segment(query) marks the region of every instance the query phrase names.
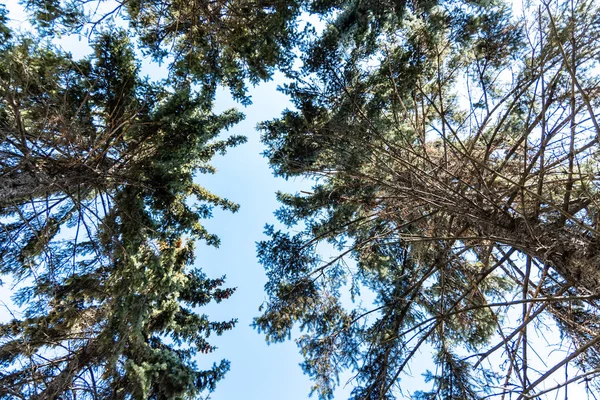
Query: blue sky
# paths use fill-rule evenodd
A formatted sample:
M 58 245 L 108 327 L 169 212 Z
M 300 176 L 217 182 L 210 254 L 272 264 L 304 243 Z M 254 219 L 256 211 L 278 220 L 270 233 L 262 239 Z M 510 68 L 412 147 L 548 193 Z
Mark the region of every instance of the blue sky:
M 263 337 L 250 327 L 253 317 L 258 316 L 258 306 L 267 299 L 262 289 L 266 281 L 263 268 L 256 262 L 255 243 L 265 238 L 263 231 L 265 223 L 275 223 L 273 211 L 279 207 L 275 199 L 275 192 L 279 190 L 294 192 L 310 186 L 310 181 L 296 180 L 288 181 L 273 177 L 265 159 L 260 154 L 264 149 L 255 128 L 257 123 L 278 116 L 285 107 L 291 107 L 287 98 L 275 89 L 283 81 L 279 74 L 273 81 L 262 84 L 251 90 L 253 104 L 243 110 L 247 118 L 228 133 L 247 135 L 248 143 L 231 150 L 224 156 L 216 158 L 214 163 L 218 171 L 214 176 L 199 176 L 197 181 L 214 192 L 241 204 L 240 212 L 234 214 L 218 211 L 205 225 L 210 231 L 219 235 L 222 241 L 220 248 L 216 250 L 199 245 L 197 262 L 209 275 L 216 276 L 226 273 L 228 285 L 237 287 L 236 294 L 226 301 L 209 308 L 208 314 L 214 319 L 239 318 L 238 327 L 219 338 L 211 340 L 220 348 L 214 355 L 216 359 L 227 358 L 231 361 L 231 370 L 211 397 L 215 400 L 248 399 L 306 399 L 311 385 L 300 369 L 301 358 L 294 343 L 290 341 L 268 346 Z M 216 104 L 217 111 L 239 106 L 231 100 L 226 91 L 220 91 Z M 340 389 L 335 398 L 348 398 L 349 390 Z

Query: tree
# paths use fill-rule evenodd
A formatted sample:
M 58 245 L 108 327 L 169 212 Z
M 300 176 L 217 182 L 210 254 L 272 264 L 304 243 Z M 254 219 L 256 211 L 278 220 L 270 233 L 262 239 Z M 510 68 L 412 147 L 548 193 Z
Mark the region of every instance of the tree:
M 354 371 L 354 399 L 387 399 L 401 395 L 401 379 L 420 349 L 433 348 L 437 371 L 425 375 L 433 387 L 413 394 L 419 399 L 472 399 L 493 396 L 527 399 L 583 381 L 592 394 L 599 384 L 600 346 L 598 243 L 598 83 L 599 25 L 597 3 L 576 0 L 523 5 L 523 15 L 515 18 L 506 4 L 498 1 L 416 2 L 340 2 L 322 34 L 304 45 L 304 67 L 295 81 L 284 88 L 298 108 L 262 125 L 267 156 L 277 176 L 308 176 L 316 180 L 312 193 L 278 194 L 283 206 L 277 213 L 278 219 L 297 233 L 267 227 L 268 240 L 258 244 L 258 255 L 267 270 L 269 300 L 254 325 L 272 341 L 286 340 L 295 324 L 306 332 L 297 340 L 305 359 L 303 368 L 314 380 L 319 398 L 331 398 L 340 372 L 347 369 Z M 532 367 L 536 345 L 534 328 L 551 320 L 557 326 L 568 355 L 554 365 Z M 548 378 L 561 368 L 572 375 L 556 386 Z M 365 308 L 358 301 L 366 291 L 375 294 L 374 306 Z M 487 368 L 484 361 L 495 354 L 506 359 L 506 364 Z M 325 242 L 336 251 L 330 260 L 319 253 Z M 508 322 L 518 314 L 516 327 Z
M 37 26 L 47 33 L 62 29 L 71 32 L 92 32 L 104 22 L 118 15 L 127 21 L 139 40 L 139 44 L 149 56 L 160 62 L 167 61 L 173 79 L 184 82 L 190 80 L 202 86 L 206 95 L 213 95 L 219 83 L 230 88 L 235 99 L 247 105 L 250 100 L 247 96 L 247 85 L 270 79 L 276 68 L 289 70 L 294 60 L 293 50 L 302 34 L 297 28 L 297 16 L 311 4 L 305 0 L 262 0 L 258 2 L 250 0 L 185 1 L 179 0 L 167 3 L 157 0 L 146 1 L 132 0 L 117 2 L 112 10 L 102 12 L 90 6 L 86 0 L 71 0 L 66 7 L 56 0 L 25 0 L 25 4 L 32 11 Z
M 232 110 L 216 115 L 211 112 L 211 95 L 192 90 L 189 84 L 171 81 L 153 83 L 138 76 L 138 65 L 126 32 L 105 27 L 93 37 L 94 54 L 78 62 L 36 35 L 15 36 L 6 25 L 5 9 L 0 10 L 0 34 L 4 39 L 0 48 L 0 230 L 1 275 L 10 276 L 17 291 L 13 299 L 24 309 L 10 321 L 0 324 L 0 399 L 142 398 L 159 399 L 191 398 L 213 388 L 230 366 L 226 360 L 205 371 L 195 363 L 194 355 L 214 350 L 206 338 L 233 328 L 235 320 L 215 322 L 197 312 L 195 308 L 230 297 L 234 289 L 222 288 L 224 279 L 210 279 L 194 266 L 194 243 L 199 240 L 218 246 L 218 238 L 205 231 L 200 220 L 210 217 L 214 205 L 235 212 L 238 205 L 214 195 L 193 181 L 194 174 L 214 172 L 209 162 L 213 155 L 245 141 L 239 136 L 217 141 L 217 134 L 243 118 L 241 114 Z

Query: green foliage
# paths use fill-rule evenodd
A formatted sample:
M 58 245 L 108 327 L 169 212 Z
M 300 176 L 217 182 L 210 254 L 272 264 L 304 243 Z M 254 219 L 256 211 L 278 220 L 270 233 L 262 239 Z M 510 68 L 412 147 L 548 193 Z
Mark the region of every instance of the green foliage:
M 11 37 L 11 32 L 9 28 L 8 28 L 6 24 L 8 20 L 6 7 L 4 5 L 0 5 L 0 38 L 1 42 L 5 45 L 8 44 L 9 41 Z
M 174 56 L 173 66 L 179 79 L 190 77 L 198 81 L 207 88 L 215 89 L 217 84 L 221 83 L 231 88 L 232 93 L 238 100 L 246 100 L 246 79 L 253 83 L 270 78 L 276 66 L 290 66 L 293 58 L 291 51 L 297 39 L 293 25 L 301 9 L 301 1 L 292 0 L 255 2 L 244 0 L 232 1 L 201 2 L 176 1 L 165 7 L 164 3 L 157 1 L 131 1 L 126 3 L 126 12 L 133 26 L 140 35 L 141 41 L 155 58 L 162 59 L 168 56 Z
M 145 1 L 133 0 L 117 4 L 113 10 L 103 14 L 90 15 L 88 1 L 75 0 L 65 3 L 55 0 L 25 0 L 26 5 L 33 11 L 34 21 L 42 27 L 50 26 L 71 32 L 95 29 L 95 23 L 119 15 L 128 20 L 133 31 L 138 37 L 143 51 L 157 61 L 169 63 L 172 79 L 182 83 L 191 81 L 202 86 L 205 95 L 212 98 L 219 83 L 230 88 L 233 97 L 247 105 L 250 101 L 247 92 L 247 85 L 270 79 L 276 68 L 290 69 L 294 59 L 293 50 L 301 35 L 296 26 L 296 19 L 309 2 L 302 0 L 273 0 L 257 2 L 247 0 L 225 1 L 210 1 L 202 0 L 193 2 L 179 0 L 166 4 L 160 1 Z
M 305 358 L 303 369 L 315 380 L 313 391 L 322 399 L 331 399 L 340 372 L 353 371 L 354 399 L 389 399 L 402 395 L 402 380 L 419 352 L 435 351 L 436 372 L 425 375 L 431 388 L 413 394 L 421 399 L 476 399 L 508 392 L 533 396 L 548 376 L 527 366 L 527 327 L 541 314 L 553 318 L 574 347 L 591 342 L 586 355 L 576 358 L 581 371 L 595 370 L 600 349 L 583 322 L 598 310 L 594 300 L 584 301 L 576 314 L 563 308 L 571 296 L 595 296 L 600 280 L 595 256 L 598 194 L 594 188 L 585 194 L 575 188 L 589 188 L 593 179 L 584 167 L 597 152 L 597 112 L 598 98 L 597 60 L 586 56 L 599 52 L 588 36 L 599 37 L 589 13 L 597 7 L 588 2 L 528 8 L 523 17 L 512 17 L 509 5 L 499 1 L 433 1 L 398 2 L 349 1 L 323 4 L 328 16 L 323 34 L 309 38 L 302 45 L 304 66 L 284 89 L 296 107 L 261 125 L 267 156 L 275 174 L 286 178 L 300 176 L 315 179 L 311 193 L 278 194 L 282 207 L 275 214 L 287 229 L 266 228 L 269 239 L 258 244 L 258 256 L 270 279 L 265 287 L 269 297 L 254 325 L 271 341 L 285 340 L 297 325 L 305 332 L 296 342 Z M 481 362 L 496 351 L 503 351 L 509 367 L 485 368 Z M 510 313 L 518 313 L 522 326 L 515 328 L 504 323 Z M 562 296 L 544 302 L 543 297 Z
M 198 313 L 196 308 L 227 299 L 235 290 L 222 287 L 224 279 L 210 279 L 194 266 L 194 243 L 199 240 L 218 246 L 218 238 L 206 231 L 201 222 L 215 206 L 236 212 L 238 205 L 214 195 L 193 181 L 196 172 L 211 170 L 209 162 L 213 155 L 244 142 L 244 137 L 217 138 L 220 132 L 241 120 L 242 114 L 232 111 L 214 115 L 206 95 L 192 91 L 188 86 L 140 79 L 132 47 L 125 32 L 112 29 L 99 33 L 93 41 L 94 54 L 77 62 L 34 35 L 15 38 L 0 49 L 1 179 L 0 209 L 2 221 L 0 240 L 2 275 L 11 275 L 20 288 L 13 298 L 24 313 L 0 325 L 0 398 L 123 398 L 174 399 L 192 398 L 207 390 L 211 391 L 230 366 L 226 360 L 205 371 L 196 364 L 196 354 L 214 351 L 207 338 L 234 328 L 236 319 L 217 323 Z
M 22 2 L 30 13 L 31 20 L 41 34 L 52 36 L 64 26 L 75 27 L 81 27 L 85 19 L 84 11 L 78 5 L 77 0 L 68 1 L 54 0 L 26 0 Z

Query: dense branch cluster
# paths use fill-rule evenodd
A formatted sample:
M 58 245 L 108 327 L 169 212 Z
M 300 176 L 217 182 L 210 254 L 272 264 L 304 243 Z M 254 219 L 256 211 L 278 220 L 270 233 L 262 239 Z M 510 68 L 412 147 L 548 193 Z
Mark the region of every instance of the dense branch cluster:
M 222 288 L 223 279 L 209 279 L 193 265 L 195 240 L 203 240 L 216 246 L 219 240 L 205 231 L 200 221 L 209 215 L 213 206 L 236 211 L 237 205 L 218 197 L 192 181 L 195 172 L 212 170 L 208 163 L 212 156 L 244 141 L 243 137 L 215 140 L 217 133 L 240 120 L 242 115 L 232 110 L 215 116 L 205 98 L 184 86 L 165 87 L 140 79 L 131 43 L 123 31 L 104 31 L 95 36 L 93 55 L 78 61 L 35 37 L 7 37 L 0 51 L 0 207 L 2 226 L 0 233 L 1 274 L 12 278 L 15 301 L 22 311 L 0 325 L 0 397 L 30 399 L 85 398 L 184 398 L 212 388 L 228 369 L 227 360 L 206 371 L 197 368 L 193 355 L 213 351 L 206 337 L 232 329 L 236 320 L 213 322 L 193 308 L 228 298 L 234 289 Z
M 349 7 L 316 41 L 308 45 L 305 80 L 286 87 L 298 109 L 262 126 L 268 155 L 276 172 L 287 177 L 302 174 L 315 177 L 314 192 L 279 196 L 284 205 L 278 217 L 286 225 L 306 224 L 306 230 L 294 236 L 270 229 L 271 240 L 259 244 L 259 256 L 271 277 L 267 289 L 272 299 L 255 324 L 273 340 L 285 339 L 296 321 L 308 331 L 298 342 L 306 358 L 305 371 L 316 379 L 315 390 L 324 398 L 330 398 L 337 374 L 349 367 L 355 371 L 354 399 L 395 397 L 419 349 L 427 345 L 435 348 L 437 371 L 426 378 L 434 383 L 433 390 L 416 392 L 417 398 L 463 399 L 515 393 L 520 400 L 552 388 L 544 383 L 554 371 L 572 362 L 580 371 L 569 383 L 582 379 L 593 387 L 600 354 L 597 310 L 600 282 L 598 243 L 598 110 L 600 90 L 598 76 L 598 7 L 591 2 L 526 5 L 522 17 L 511 15 L 506 5 L 469 2 L 434 5 L 415 2 L 409 4 L 403 17 L 382 23 L 373 10 Z M 535 348 L 534 324 L 552 317 L 572 352 L 560 363 L 546 369 L 528 367 Z M 360 289 L 376 294 L 375 308 L 346 304 L 339 294 L 347 291 L 360 299 Z M 508 364 L 501 369 L 485 367 L 485 359 L 496 353 L 508 358 Z M 330 260 L 317 257 L 319 242 L 329 242 L 338 249 Z M 518 312 L 516 327 L 507 322 Z M 336 35 L 335 48 L 327 39 Z

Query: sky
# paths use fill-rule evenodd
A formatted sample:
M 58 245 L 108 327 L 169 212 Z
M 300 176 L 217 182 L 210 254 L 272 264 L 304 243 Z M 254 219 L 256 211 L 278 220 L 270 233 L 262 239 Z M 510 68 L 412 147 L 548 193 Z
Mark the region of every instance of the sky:
M 200 183 L 215 193 L 239 203 L 241 207 L 236 214 L 219 211 L 205 225 L 209 231 L 217 234 L 221 239 L 221 246 L 217 249 L 199 245 L 197 262 L 209 276 L 227 275 L 227 285 L 237 287 L 236 294 L 229 299 L 209 309 L 209 314 L 213 320 L 237 317 L 239 321 L 236 328 L 217 339 L 210 340 L 220 348 L 214 355 L 217 359 L 226 358 L 231 361 L 231 370 L 211 397 L 215 400 L 246 399 L 306 399 L 310 388 L 310 381 L 303 375 L 299 365 L 301 358 L 294 343 L 289 341 L 268 346 L 263 336 L 259 335 L 250 325 L 254 317 L 258 316 L 258 308 L 266 299 L 263 289 L 266 279 L 263 268 L 256 261 L 256 242 L 267 238 L 263 233 L 265 223 L 275 223 L 273 211 L 279 207 L 275 197 L 276 190 L 294 192 L 310 186 L 310 182 L 299 180 L 287 181 L 273 177 L 265 159 L 260 154 L 264 149 L 255 127 L 259 122 L 277 117 L 285 107 L 290 107 L 287 97 L 276 90 L 278 85 L 282 83 L 282 77 L 278 75 L 272 81 L 251 89 L 253 104 L 242 111 L 246 114 L 246 120 L 237 125 L 227 133 L 247 135 L 248 142 L 215 159 L 216 175 L 197 177 Z M 231 100 L 227 92 L 222 89 L 217 96 L 216 111 L 240 106 Z M 348 398 L 348 394 L 340 390 L 335 397 Z
M 249 89 L 253 104 L 245 108 L 232 100 L 227 90 L 219 90 L 215 104 L 215 112 L 237 107 L 245 113 L 246 119 L 223 134 L 223 136 L 242 134 L 248 137 L 248 143 L 229 150 L 226 155 L 215 157 L 213 164 L 217 169 L 216 175 L 198 175 L 197 181 L 212 192 L 240 204 L 240 210 L 234 214 L 215 209 L 213 218 L 205 221 L 207 229 L 221 238 L 221 246 L 217 249 L 198 244 L 196 264 L 211 278 L 227 275 L 226 286 L 237 288 L 236 293 L 229 299 L 217 305 L 213 305 L 197 310 L 208 315 L 212 321 L 238 319 L 237 327 L 220 337 L 212 337 L 208 340 L 219 348 L 214 353 L 200 356 L 196 362 L 206 368 L 224 358 L 231 362 L 231 368 L 210 398 L 214 400 L 260 399 L 265 400 L 294 400 L 307 399 L 311 384 L 299 365 L 302 359 L 293 340 L 268 346 L 263 337 L 250 326 L 254 317 L 259 315 L 258 307 L 267 300 L 263 290 L 266 279 L 264 271 L 256 258 L 256 242 L 267 238 L 263 233 L 265 224 L 277 223 L 273 213 L 279 206 L 275 198 L 276 191 L 293 192 L 310 188 L 311 182 L 303 179 L 287 180 L 273 176 L 266 160 L 261 154 L 264 149 L 255 126 L 260 122 L 275 118 L 286 108 L 292 107 L 287 97 L 276 89 L 285 82 L 282 74 L 276 74 L 272 80 Z M 403 376 L 401 385 L 410 391 L 424 388 L 422 374 L 431 364 L 431 354 L 421 354 L 412 365 L 412 376 Z M 90 51 L 85 38 L 63 37 L 58 43 L 78 59 Z M 6 4 L 14 27 L 28 28 L 22 10 L 15 0 L 10 0 Z M 341 384 L 335 393 L 335 399 L 348 399 L 353 385 L 344 383 L 353 376 L 348 373 L 341 378 Z M 164 76 L 164 67 L 146 62 L 142 64 L 142 73 L 158 79 Z M 7 285 L 1 289 L 0 300 L 10 302 Z M 7 317 L 6 311 L 0 308 L 0 320 Z M 571 398 L 584 399 L 583 394 Z M 549 332 L 548 337 L 557 335 Z M 570 393 L 577 393 L 575 387 Z

